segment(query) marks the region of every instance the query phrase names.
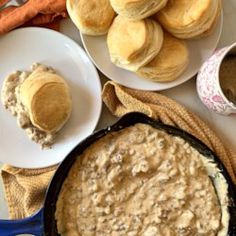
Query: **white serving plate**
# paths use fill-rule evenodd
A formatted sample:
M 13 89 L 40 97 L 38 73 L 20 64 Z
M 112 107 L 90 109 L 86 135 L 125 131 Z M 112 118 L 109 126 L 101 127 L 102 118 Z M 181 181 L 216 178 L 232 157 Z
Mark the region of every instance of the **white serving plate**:
M 83 49 L 72 40 L 63 34 L 48 29 L 31 27 L 18 29 L 11 32 L 0 38 L 0 53 L 1 57 L 0 70 L 0 88 L 5 77 L 16 70 L 29 70 L 32 63 L 37 62 L 51 66 L 61 75 L 66 79 L 71 89 L 73 108 L 71 116 L 67 123 L 59 133 L 56 142 L 51 149 L 47 149 L 41 150 L 40 146 L 29 139 L 24 131 L 17 126 L 15 117 L 5 110 L 2 104 L 0 104 L 0 162 L 6 163 L 17 167 L 30 168 L 39 168 L 49 166 L 61 162 L 68 153 L 83 139 L 92 133 L 96 126 L 100 116 L 102 104 L 101 97 L 101 86 L 99 77 L 95 68 Z
M 190 55 L 190 61 L 188 66 L 184 73 L 175 80 L 171 82 L 161 83 L 154 82 L 143 79 L 135 74 L 131 72 L 118 67 L 111 63 L 109 54 L 106 42 L 106 35 L 97 37 L 84 35 L 82 33 L 81 36 L 82 42 L 88 54 L 98 69 L 110 79 L 118 83 L 127 87 L 135 89 L 144 90 L 156 91 L 168 89 L 179 85 L 192 78 L 198 71 L 203 62 L 213 53 L 217 45 L 222 31 L 223 21 L 223 12 L 220 17 L 213 33 L 208 37 L 196 40 L 187 40 L 187 44 L 189 49 Z

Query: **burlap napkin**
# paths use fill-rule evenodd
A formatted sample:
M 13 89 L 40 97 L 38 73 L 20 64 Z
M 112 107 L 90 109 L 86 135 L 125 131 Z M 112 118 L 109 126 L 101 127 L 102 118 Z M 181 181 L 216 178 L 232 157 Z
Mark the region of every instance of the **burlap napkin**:
M 26 3 L 20 6 L 10 6 L 0 11 L 0 35 L 20 26 L 42 26 L 52 28 L 58 30 L 59 28 L 59 20 L 63 18 L 67 17 L 66 4 L 66 0 L 28 0 Z M 0 0 L 0 7 L 5 4 L 8 0 Z
M 236 154 L 224 147 L 223 143 L 220 140 L 215 134 L 202 120 L 182 106 L 171 99 L 158 93 L 141 91 L 125 88 L 113 82 L 108 82 L 104 85 L 103 94 L 102 92 L 103 101 L 114 115 L 119 117 L 129 112 L 136 111 L 142 112 L 153 118 L 161 120 L 163 123 L 173 125 L 183 129 L 197 137 L 212 149 L 222 160 L 233 180 L 236 184 Z M 5 165 L 2 170 L 2 176 L 4 184 L 6 199 L 8 203 L 10 218 L 22 218 L 30 215 L 38 210 L 42 203 L 47 186 L 56 168 L 56 166 L 44 169 L 35 170 L 31 170 L 15 168 Z

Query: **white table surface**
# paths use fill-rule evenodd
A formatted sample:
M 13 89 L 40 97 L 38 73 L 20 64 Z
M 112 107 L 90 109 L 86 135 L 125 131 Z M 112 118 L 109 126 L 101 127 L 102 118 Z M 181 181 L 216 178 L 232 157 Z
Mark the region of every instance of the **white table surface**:
M 174 88 L 161 92 L 161 93 L 170 97 L 181 103 L 201 117 L 222 139 L 225 144 L 229 144 L 234 151 L 236 151 L 236 115 L 230 116 L 225 117 L 225 116 L 218 115 L 206 109 L 197 96 L 195 79 L 193 78 L 187 82 Z M 224 25 L 222 35 L 218 46 L 219 48 L 231 44 L 236 41 L 236 30 L 235 26 L 236 18 L 236 0 L 224 0 Z M 81 45 L 81 39 L 80 41 L 79 31 L 75 27 L 70 20 L 64 20 L 62 23 L 61 32 L 70 37 L 74 40 Z M 100 120 L 98 124 L 97 129 L 102 128 L 110 124 L 114 123 L 117 119 L 111 115 L 104 105 Z M 5 220 L 8 216 L 6 202 L 5 203 L 1 179 L 0 181 L 0 218 Z M 102 83 L 106 82 L 102 79 Z M 1 168 L 2 163 L 0 163 Z

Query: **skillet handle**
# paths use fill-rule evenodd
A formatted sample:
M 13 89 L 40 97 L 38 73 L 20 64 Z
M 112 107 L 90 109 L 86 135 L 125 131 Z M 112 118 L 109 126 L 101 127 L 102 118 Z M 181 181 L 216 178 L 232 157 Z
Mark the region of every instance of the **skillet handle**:
M 236 206 L 232 206 L 234 207 L 230 208 L 231 216 L 230 220 L 231 224 L 231 228 L 230 231 L 231 229 L 231 234 L 229 234 L 233 236 L 236 235 Z
M 43 234 L 43 221 L 42 217 L 43 209 L 42 209 L 32 216 L 21 220 L 0 220 L 0 235 L 9 236 L 14 236 L 20 234 L 32 234 L 36 236 L 42 236 Z

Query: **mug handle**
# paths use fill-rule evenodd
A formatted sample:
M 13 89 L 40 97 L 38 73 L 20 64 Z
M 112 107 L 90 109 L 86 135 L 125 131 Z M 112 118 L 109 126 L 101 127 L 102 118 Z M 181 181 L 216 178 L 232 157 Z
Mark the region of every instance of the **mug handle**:
M 20 220 L 0 220 L 0 235 L 9 236 L 15 236 L 19 234 L 31 234 L 37 236 L 42 236 L 43 234 L 43 209 L 40 209 L 37 213 L 30 217 Z

